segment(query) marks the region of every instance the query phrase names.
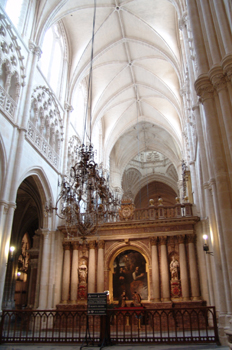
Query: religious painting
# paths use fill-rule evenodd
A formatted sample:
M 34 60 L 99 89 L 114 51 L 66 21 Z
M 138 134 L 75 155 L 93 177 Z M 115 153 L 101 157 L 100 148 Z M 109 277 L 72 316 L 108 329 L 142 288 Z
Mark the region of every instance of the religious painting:
M 114 266 L 113 281 L 113 296 L 114 300 L 120 300 L 123 294 L 127 300 L 132 300 L 135 292 L 140 295 L 141 299 L 146 300 L 148 299 L 147 272 L 146 274 L 146 263 L 145 259 L 142 254 L 137 251 L 133 250 L 127 250 L 122 252 L 115 258 L 113 266 Z

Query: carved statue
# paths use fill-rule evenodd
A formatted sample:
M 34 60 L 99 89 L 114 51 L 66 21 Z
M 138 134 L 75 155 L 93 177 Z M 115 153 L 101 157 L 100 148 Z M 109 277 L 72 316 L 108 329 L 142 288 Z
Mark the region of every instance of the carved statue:
M 87 267 L 85 262 L 83 259 L 81 266 L 80 264 L 78 271 L 79 269 L 79 282 L 82 283 L 86 283 L 87 275 Z
M 178 271 L 179 263 L 175 258 L 173 254 L 172 259 L 172 260 L 170 264 L 171 280 L 178 280 Z

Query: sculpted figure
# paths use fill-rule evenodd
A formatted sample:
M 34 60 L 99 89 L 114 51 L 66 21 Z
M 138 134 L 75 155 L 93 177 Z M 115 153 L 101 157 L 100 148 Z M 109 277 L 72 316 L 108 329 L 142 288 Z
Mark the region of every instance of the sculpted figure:
M 179 263 L 175 258 L 173 254 L 172 258 L 172 262 L 171 260 L 170 267 L 171 279 L 174 280 L 178 280 L 178 271 Z
M 79 282 L 82 283 L 86 283 L 87 275 L 87 267 L 85 262 L 83 259 L 81 266 L 80 264 L 78 271 L 79 269 Z

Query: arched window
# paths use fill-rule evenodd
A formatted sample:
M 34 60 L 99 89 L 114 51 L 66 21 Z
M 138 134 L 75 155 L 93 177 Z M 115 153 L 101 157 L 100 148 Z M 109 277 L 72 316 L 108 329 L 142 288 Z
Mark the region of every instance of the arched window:
M 56 24 L 49 28 L 45 35 L 42 47 L 42 54 L 40 62 L 40 66 L 43 73 L 49 84 L 58 98 L 60 93 L 61 85 L 61 76 L 63 65 L 64 46 L 62 34 L 60 32 L 59 26 L 60 25 Z
M 7 14 L 16 28 L 19 29 L 21 29 L 24 23 L 26 15 L 26 11 L 28 4 L 28 0 L 16 0 L 18 1 L 12 0 L 7 0 L 6 3 L 5 10 Z

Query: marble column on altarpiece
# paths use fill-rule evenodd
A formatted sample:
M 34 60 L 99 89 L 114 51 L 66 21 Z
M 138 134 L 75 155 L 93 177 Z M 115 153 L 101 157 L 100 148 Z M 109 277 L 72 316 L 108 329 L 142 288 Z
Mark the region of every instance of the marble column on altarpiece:
M 163 302 L 170 301 L 170 285 L 169 270 L 167 252 L 167 236 L 161 236 L 160 238 L 159 236 L 159 240 L 161 251 L 161 264 L 160 269 L 161 267 L 161 275 L 162 293 Z
M 188 276 L 187 263 L 185 245 L 185 235 L 181 235 L 179 236 L 178 237 L 179 248 L 179 252 L 180 272 L 181 287 L 182 293 L 182 300 L 185 301 L 189 300 L 189 281 Z
M 158 252 L 157 247 L 158 241 L 158 237 L 152 237 L 150 240 L 151 247 L 152 263 L 152 300 L 155 302 L 159 302 L 160 300 L 160 286 L 159 269 Z
M 199 281 L 198 274 L 196 257 L 195 244 L 196 237 L 195 234 L 188 234 L 190 235 L 186 235 L 188 247 L 189 255 L 189 266 L 190 278 L 191 292 L 191 296 L 192 300 L 199 300 L 201 299 L 200 296 Z
M 104 292 L 104 251 L 105 243 L 103 240 L 98 242 L 98 254 L 97 271 L 97 292 L 100 293 Z
M 70 242 L 63 242 L 64 256 L 63 269 L 62 288 L 62 303 L 67 303 L 69 299 L 69 295 L 70 277 L 70 251 L 71 245 L 70 247 Z
M 73 242 L 71 243 L 72 249 L 72 261 L 71 280 L 71 289 L 70 298 L 72 303 L 76 303 L 77 302 L 78 284 L 78 258 L 79 242 Z
M 88 293 L 94 293 L 95 291 L 95 286 L 96 274 L 95 269 L 96 271 L 95 260 L 95 249 L 96 243 L 94 240 L 88 242 L 89 250 L 89 257 L 88 274 Z

